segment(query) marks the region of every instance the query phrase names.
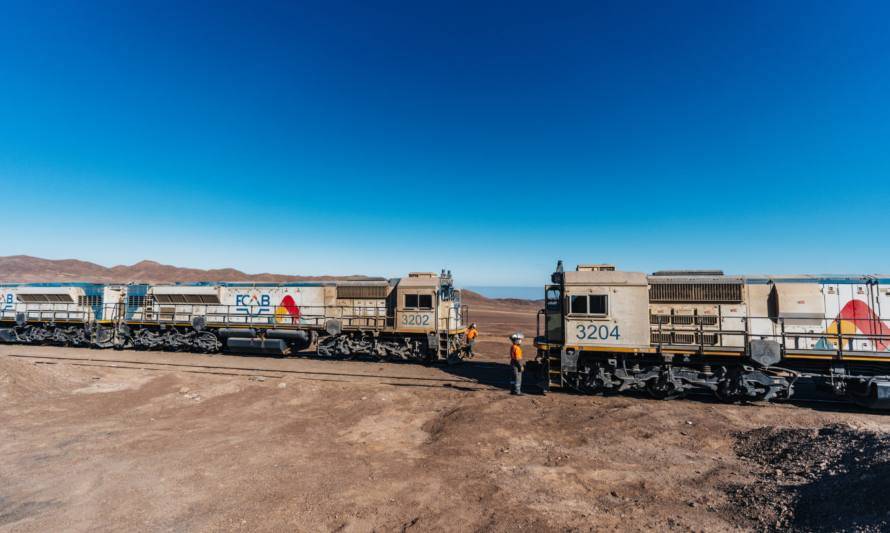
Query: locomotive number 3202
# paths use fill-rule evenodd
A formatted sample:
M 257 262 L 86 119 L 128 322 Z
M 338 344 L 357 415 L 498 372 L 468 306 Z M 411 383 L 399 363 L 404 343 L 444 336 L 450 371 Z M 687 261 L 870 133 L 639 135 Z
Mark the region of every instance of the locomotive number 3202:
M 580 340 L 601 340 L 620 339 L 619 327 L 617 325 L 613 326 L 592 324 L 578 324 L 576 327 L 576 338 Z
M 401 324 L 404 326 L 428 326 L 430 323 L 430 315 L 422 314 L 402 314 L 401 319 Z

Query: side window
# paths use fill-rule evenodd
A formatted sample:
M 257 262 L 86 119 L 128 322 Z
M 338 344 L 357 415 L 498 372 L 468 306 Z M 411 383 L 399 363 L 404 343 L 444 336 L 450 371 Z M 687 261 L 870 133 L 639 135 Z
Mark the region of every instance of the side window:
M 425 295 L 419 295 L 419 303 L 418 307 L 421 309 L 432 309 L 433 305 L 432 304 L 432 295 L 427 294 Z
M 571 314 L 587 314 L 588 310 L 588 299 L 586 294 L 582 296 L 571 296 L 570 310 Z
M 417 294 L 405 294 L 405 308 L 417 308 L 419 299 Z

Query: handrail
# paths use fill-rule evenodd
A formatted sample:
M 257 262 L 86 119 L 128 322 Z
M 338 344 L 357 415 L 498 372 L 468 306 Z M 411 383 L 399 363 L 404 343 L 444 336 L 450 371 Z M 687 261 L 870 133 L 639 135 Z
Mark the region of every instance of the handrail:
M 209 324 L 216 326 L 268 326 L 276 328 L 294 326 L 322 328 L 327 320 L 336 319 L 341 321 L 346 328 L 378 328 L 395 327 L 395 315 L 403 310 L 394 310 L 386 306 L 328 305 L 307 305 L 300 308 L 298 314 L 283 313 L 279 306 L 207 304 L 157 304 L 149 306 L 131 307 L 124 302 L 93 305 L 80 305 L 76 303 L 18 303 L 0 309 L 0 320 L 15 320 L 19 314 L 23 314 L 27 321 L 91 323 L 98 320 L 105 321 L 163 325 L 191 323 L 193 318 L 201 317 Z M 447 330 L 451 332 L 451 324 L 464 324 L 463 317 L 467 315 L 467 305 L 456 307 L 450 306 L 447 315 L 441 317 L 447 322 Z M 437 318 L 431 326 L 437 330 L 441 327 Z

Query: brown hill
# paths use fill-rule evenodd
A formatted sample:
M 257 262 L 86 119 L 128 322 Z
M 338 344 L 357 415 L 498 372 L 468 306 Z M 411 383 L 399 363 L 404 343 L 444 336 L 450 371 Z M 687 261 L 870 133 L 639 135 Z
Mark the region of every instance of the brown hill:
M 536 310 L 542 306 L 543 300 L 535 300 L 512 298 L 490 298 L 473 291 L 466 289 L 462 289 L 461 294 L 461 302 L 470 305 L 505 305 L 512 308 L 521 307 Z
M 47 282 L 82 281 L 108 283 L 147 282 L 153 283 L 166 282 L 224 281 L 290 282 L 344 279 L 344 277 L 326 276 L 300 276 L 263 273 L 251 275 L 232 268 L 207 270 L 177 267 L 146 260 L 132 265 L 118 265 L 111 268 L 89 262 L 71 259 L 65 260 L 53 260 L 20 255 L 0 257 L 0 282 Z M 349 276 L 361 278 L 366 276 Z
M 231 268 L 206 270 L 165 265 L 154 261 L 145 260 L 132 265 L 122 265 L 107 267 L 94 263 L 74 259 L 54 260 L 22 255 L 0 257 L 0 282 L 83 282 L 116 283 L 142 282 L 153 283 L 220 281 L 290 282 L 295 281 L 316 281 L 364 278 L 368 276 L 302 276 L 265 273 L 249 274 Z M 493 299 L 469 290 L 462 290 L 463 303 L 476 306 L 504 307 L 535 311 L 541 306 L 541 301 L 516 299 Z

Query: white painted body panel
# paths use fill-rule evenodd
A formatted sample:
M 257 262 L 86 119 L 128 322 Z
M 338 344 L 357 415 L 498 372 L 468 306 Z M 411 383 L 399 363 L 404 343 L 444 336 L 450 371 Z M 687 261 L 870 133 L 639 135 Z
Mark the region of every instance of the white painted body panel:
M 24 313 L 27 320 L 44 321 L 70 321 L 91 322 L 96 319 L 96 310 L 89 306 L 78 305 L 80 299 L 86 293 L 82 287 L 61 286 L 57 287 L 26 286 L 0 287 L 0 301 L 2 301 L 0 317 L 6 320 L 15 320 L 18 313 Z M 60 298 L 62 301 L 40 302 L 25 301 L 30 296 L 41 296 L 46 295 L 52 298 Z

